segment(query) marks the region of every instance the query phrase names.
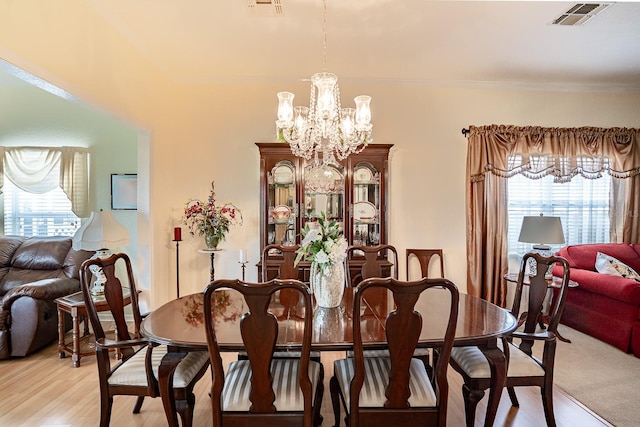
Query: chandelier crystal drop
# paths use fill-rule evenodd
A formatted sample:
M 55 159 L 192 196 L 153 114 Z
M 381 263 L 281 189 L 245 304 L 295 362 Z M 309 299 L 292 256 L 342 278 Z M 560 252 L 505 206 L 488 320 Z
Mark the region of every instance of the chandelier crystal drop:
M 290 92 L 278 92 L 278 109 L 276 125 L 278 140 L 289 142 L 293 155 L 310 160 L 313 156 L 316 165 L 338 164 L 336 158 L 341 160 L 346 158 L 351 154 L 357 154 L 373 141 L 370 106 L 371 97 L 364 95 L 355 97 L 355 108 L 341 108 L 340 93 L 335 73 L 321 72 L 311 76 L 310 107 L 292 105 L 295 95 Z M 325 0 L 323 25 L 324 39 L 324 60 L 326 66 L 326 0 Z

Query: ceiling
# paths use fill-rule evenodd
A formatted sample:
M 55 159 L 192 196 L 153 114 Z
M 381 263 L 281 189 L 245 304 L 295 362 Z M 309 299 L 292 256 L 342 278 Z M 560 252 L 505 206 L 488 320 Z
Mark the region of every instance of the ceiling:
M 576 3 L 549 1 L 513 1 L 327 0 L 326 31 L 326 69 L 323 63 L 323 4 L 321 0 L 279 0 L 283 12 L 281 16 L 263 16 L 262 11 L 251 13 L 247 0 L 192 0 L 186 2 L 147 0 L 86 0 L 98 12 L 173 80 L 185 83 L 207 83 L 307 79 L 315 72 L 327 70 L 336 73 L 341 81 L 363 81 L 367 83 L 482 86 L 497 85 L 571 89 L 640 90 L 640 2 L 616 2 L 582 26 L 554 26 L 549 23 Z
M 147 0 L 84 0 L 100 15 L 171 79 L 178 83 L 195 84 L 270 82 L 284 83 L 308 79 L 313 73 L 326 70 L 336 73 L 342 83 L 524 88 L 528 89 L 622 91 L 640 92 L 640 2 L 614 2 L 601 13 L 581 26 L 558 26 L 549 24 L 576 3 L 551 1 L 528 1 L 327 0 L 326 29 L 326 67 L 323 60 L 323 4 L 321 0 L 256 0 L 280 2 L 282 16 L 264 16 L 274 9 L 269 6 L 248 7 L 248 0 L 191 0 L 187 2 Z

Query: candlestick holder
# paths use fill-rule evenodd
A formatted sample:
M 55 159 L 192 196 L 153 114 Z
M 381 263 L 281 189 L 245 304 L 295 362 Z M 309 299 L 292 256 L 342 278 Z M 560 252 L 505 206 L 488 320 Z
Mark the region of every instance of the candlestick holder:
M 248 261 L 240 261 L 237 263 L 241 264 L 242 274 L 241 279 L 242 277 L 242 281 L 245 281 L 245 275 L 246 263 L 247 265 Z
M 180 296 L 179 274 L 179 242 L 182 240 L 174 240 L 176 239 L 172 240 L 175 242 L 176 246 L 176 293 L 178 299 Z
M 174 227 L 173 234 L 173 240 L 176 245 L 176 295 L 178 299 L 180 296 L 179 273 L 179 242 L 182 241 L 181 234 L 181 227 Z

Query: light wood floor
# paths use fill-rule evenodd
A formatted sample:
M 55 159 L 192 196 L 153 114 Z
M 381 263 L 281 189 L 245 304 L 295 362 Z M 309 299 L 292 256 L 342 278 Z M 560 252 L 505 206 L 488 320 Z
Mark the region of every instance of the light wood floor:
M 41 351 L 26 358 L 0 361 L 0 426 L 6 427 L 23 426 L 36 427 L 97 426 L 99 421 L 99 399 L 96 364 L 93 356 L 82 358 L 80 368 L 72 368 L 71 358 L 59 359 L 55 343 Z M 520 408 L 511 408 L 507 393 L 503 394 L 495 426 L 526 427 L 546 426 L 538 388 L 518 388 Z M 135 415 L 131 413 L 136 398 L 119 396 L 114 399 L 111 426 L 157 426 L 166 424 L 160 399 L 146 399 L 140 414 Z M 575 426 L 579 427 L 610 426 L 556 387 L 554 399 L 557 424 L 562 427 Z M 464 412 L 461 394 L 461 383 L 459 375 L 452 371 L 449 375 L 450 387 L 448 426 L 464 426 Z M 208 390 L 211 375 L 207 373 L 196 387 L 197 400 L 194 426 L 207 426 L 211 424 Z M 322 360 L 325 367 L 325 392 L 322 408 L 324 419 L 323 426 L 332 427 L 333 416 L 327 382 L 332 374 L 332 363 L 336 358 L 343 357 L 345 353 L 323 353 Z M 482 426 L 486 397 L 479 404 L 476 425 Z

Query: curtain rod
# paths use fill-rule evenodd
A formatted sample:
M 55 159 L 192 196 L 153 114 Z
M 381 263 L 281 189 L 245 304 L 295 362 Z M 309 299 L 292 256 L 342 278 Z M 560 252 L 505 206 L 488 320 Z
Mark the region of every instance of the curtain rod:
M 462 133 L 466 138 L 470 132 L 470 130 L 466 128 L 462 128 L 461 134 Z

